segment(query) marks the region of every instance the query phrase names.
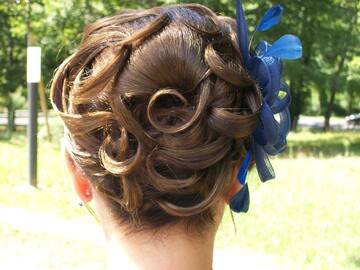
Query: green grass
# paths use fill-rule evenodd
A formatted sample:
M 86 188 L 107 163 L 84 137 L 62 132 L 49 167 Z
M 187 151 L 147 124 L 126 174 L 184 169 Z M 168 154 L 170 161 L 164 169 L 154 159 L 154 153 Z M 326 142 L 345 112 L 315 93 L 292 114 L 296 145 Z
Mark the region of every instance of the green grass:
M 360 156 L 360 131 L 332 132 L 327 133 L 317 132 L 312 132 L 306 131 L 304 132 L 294 133 L 290 133 L 289 138 L 288 148 L 283 157 L 309 156 L 318 157 L 353 156 Z
M 0 175 L 1 179 L 0 198 L 0 203 L 16 207 L 24 207 L 31 211 L 40 211 L 61 216 L 67 218 L 78 217 L 83 210 L 77 206 L 77 198 L 74 193 L 62 158 L 60 154 L 60 149 L 59 145 L 50 143 L 44 140 L 39 141 L 38 160 L 38 189 L 30 188 L 26 186 L 27 182 L 27 148 L 26 139 L 24 134 L 16 134 L 11 141 L 0 141 L 0 151 L 8 154 L 0 156 Z
M 359 166 L 360 158 L 344 158 L 318 159 L 305 157 L 296 159 L 278 159 L 273 162 L 278 179 L 259 186 L 254 178 L 250 183 L 252 202 L 250 211 L 245 215 L 236 216 L 239 233 L 234 237 L 231 233 L 231 224 L 228 216 L 220 233 L 219 245 L 223 246 L 236 244 L 267 253 L 277 254 L 285 258 L 290 258 L 294 264 L 292 269 L 359 269 L 360 239 L 360 185 L 359 180 L 360 170 Z
M 43 270 L 60 269 L 58 270 L 68 269 L 75 270 L 73 269 L 83 270 L 81 269 L 93 270 L 106 269 L 106 254 L 101 245 L 93 244 L 92 245 L 87 242 L 65 238 L 51 234 L 20 231 L 0 222 L 0 245 L 1 249 L 0 258 L 0 269 L 20 269 Z
M 292 149 L 286 158 L 274 158 L 272 163 L 277 175 L 277 180 L 260 185 L 255 172 L 250 173 L 251 204 L 248 214 L 235 215 L 237 231 L 236 235 L 228 210 L 218 233 L 216 244 L 217 249 L 229 248 L 233 250 L 249 249 L 256 253 L 275 256 L 279 261 L 288 264 L 290 269 L 360 269 L 360 177 L 359 155 L 360 135 L 356 133 L 330 133 L 326 134 L 304 132 L 289 135 L 289 144 Z M 25 134 L 15 134 L 12 140 L 0 140 L 0 187 L 0 205 L 25 209 L 31 212 L 40 212 L 52 216 L 80 220 L 85 223 L 93 222 L 84 209 L 77 206 L 76 198 L 60 155 L 59 146 L 42 140 L 39 143 L 39 189 L 28 188 L 26 184 L 27 153 Z M 29 252 L 33 252 L 35 257 L 46 256 L 36 259 L 40 266 L 36 269 L 103 269 L 105 264 L 105 252 L 102 245 L 79 240 L 72 241 L 60 236 L 38 232 L 30 232 L 11 227 L 0 219 L 0 248 L 7 251 L 0 255 L 0 268 L 13 269 L 2 265 L 1 261 L 13 252 L 19 257 L 24 257 Z M 91 263 L 86 259 L 91 256 Z M 65 267 L 57 268 L 57 264 Z

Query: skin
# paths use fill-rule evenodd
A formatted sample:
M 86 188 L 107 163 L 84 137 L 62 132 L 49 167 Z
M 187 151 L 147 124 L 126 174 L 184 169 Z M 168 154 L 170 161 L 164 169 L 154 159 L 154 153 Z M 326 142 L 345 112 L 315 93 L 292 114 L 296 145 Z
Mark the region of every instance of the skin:
M 108 245 L 108 269 L 147 270 L 211 270 L 212 266 L 215 236 L 223 215 L 225 206 L 233 195 L 241 189 L 241 186 L 236 179 L 236 173 L 240 165 L 234 167 L 232 177 L 234 180 L 234 184 L 229 193 L 225 195 L 223 200 L 219 201 L 217 205 L 217 210 L 215 218 L 215 224 L 207 229 L 203 236 L 199 237 L 192 236 L 179 225 L 174 225 L 163 229 L 153 233 L 147 231 L 130 234 L 126 234 L 124 230 L 113 224 L 106 215 L 106 208 L 102 203 L 100 196 L 92 186 L 89 180 L 86 176 L 76 165 L 74 161 L 67 151 L 64 150 L 65 163 L 72 179 L 75 190 L 81 201 L 88 203 L 93 201 L 95 207 L 95 211 L 100 218 L 101 223 Z

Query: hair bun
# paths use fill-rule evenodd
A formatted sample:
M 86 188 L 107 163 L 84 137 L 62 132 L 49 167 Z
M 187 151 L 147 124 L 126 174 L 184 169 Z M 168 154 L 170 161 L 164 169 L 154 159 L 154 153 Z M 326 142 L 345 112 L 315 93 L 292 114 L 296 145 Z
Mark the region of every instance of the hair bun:
M 51 102 L 64 121 L 71 143 L 69 148 L 77 163 L 102 193 L 113 214 L 122 222 L 129 224 L 136 222 L 153 228 L 183 219 L 198 226 L 209 223 L 213 216 L 212 207 L 230 188 L 233 159 L 243 158 L 248 137 L 256 127 L 260 105 L 259 93 L 255 83 L 249 78 L 242 65 L 232 19 L 220 17 L 204 6 L 193 4 L 161 7 L 141 12 L 129 11 L 95 23 L 87 28 L 80 48 L 59 67 L 54 78 L 51 91 Z

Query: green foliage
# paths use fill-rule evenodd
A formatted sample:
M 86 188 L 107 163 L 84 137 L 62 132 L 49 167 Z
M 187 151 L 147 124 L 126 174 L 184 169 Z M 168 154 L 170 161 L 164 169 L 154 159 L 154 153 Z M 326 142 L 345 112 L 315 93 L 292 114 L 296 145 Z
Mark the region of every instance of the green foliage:
M 25 75 L 23 68 L 25 62 L 26 52 L 25 24 L 22 18 L 24 17 L 24 12 L 21 6 L 7 3 L 0 3 L 0 44 L 2 49 L 0 51 L 0 96 L 5 97 L 9 95 L 9 93 L 14 92 L 19 85 L 25 85 Z
M 286 63 L 285 78 L 290 86 L 293 97 L 291 108 L 292 117 L 296 120 L 300 114 L 309 113 L 315 113 L 330 117 L 333 111 L 343 114 L 356 112 L 360 110 L 359 106 L 360 92 L 359 62 L 360 46 L 359 1 L 335 0 L 314 1 L 310 0 L 297 1 L 289 0 L 260 0 L 255 3 L 251 1 L 244 1 L 250 33 L 252 33 L 263 12 L 274 3 L 281 3 L 286 7 L 283 23 L 266 33 L 258 33 L 255 37 L 255 44 L 262 39 L 272 42 L 285 33 L 292 33 L 301 37 L 304 49 L 304 56 L 300 61 Z M 0 50 L 0 95 L 3 99 L 7 100 L 10 92 L 14 92 L 19 85 L 25 86 L 25 75 L 26 37 L 27 29 L 31 29 L 36 44 L 42 46 L 43 58 L 42 72 L 45 83 L 49 87 L 54 71 L 59 64 L 76 49 L 80 42 L 83 30 L 86 24 L 126 8 L 147 8 L 153 6 L 167 4 L 190 3 L 194 0 L 126 0 L 122 1 L 110 0 L 61 0 L 57 1 L 45 0 L 32 0 L 28 6 L 26 1 L 0 2 L 0 22 L 3 27 L 0 28 L 0 44 L 5 50 Z M 205 5 L 222 15 L 235 16 L 235 0 L 199 0 L 195 2 Z

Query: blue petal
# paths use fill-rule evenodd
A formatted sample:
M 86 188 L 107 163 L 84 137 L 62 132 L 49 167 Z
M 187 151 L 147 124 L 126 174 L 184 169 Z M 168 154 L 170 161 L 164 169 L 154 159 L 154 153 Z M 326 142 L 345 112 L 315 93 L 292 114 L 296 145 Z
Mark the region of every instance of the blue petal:
M 264 55 L 265 57 L 270 56 L 277 57 L 282 59 L 293 60 L 298 59 L 302 57 L 302 46 L 301 42 L 299 38 L 293 35 L 284 35 L 274 43 Z
M 264 31 L 268 30 L 279 23 L 281 21 L 284 8 L 280 5 L 276 5 L 266 11 L 261 20 L 259 24 L 256 29 L 258 31 Z
M 241 189 L 241 190 L 232 197 L 230 201 L 229 205 L 232 211 L 239 213 L 242 212 L 246 213 L 247 212 L 249 208 L 250 199 L 248 186 L 247 182 Z

